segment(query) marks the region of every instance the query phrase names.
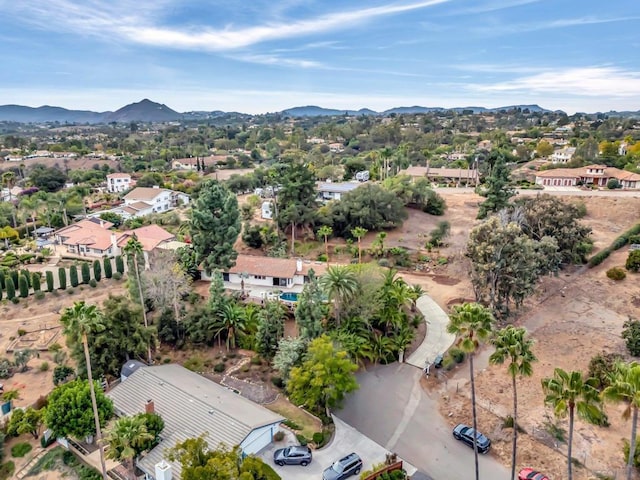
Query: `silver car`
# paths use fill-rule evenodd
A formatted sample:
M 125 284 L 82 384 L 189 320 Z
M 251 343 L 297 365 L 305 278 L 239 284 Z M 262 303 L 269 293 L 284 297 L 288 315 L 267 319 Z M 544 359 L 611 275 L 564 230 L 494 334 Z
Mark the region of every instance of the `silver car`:
M 312 460 L 312 454 L 310 448 L 306 446 L 293 446 L 285 448 L 279 449 L 274 452 L 274 463 L 280 466 L 287 465 L 296 465 L 307 466 Z

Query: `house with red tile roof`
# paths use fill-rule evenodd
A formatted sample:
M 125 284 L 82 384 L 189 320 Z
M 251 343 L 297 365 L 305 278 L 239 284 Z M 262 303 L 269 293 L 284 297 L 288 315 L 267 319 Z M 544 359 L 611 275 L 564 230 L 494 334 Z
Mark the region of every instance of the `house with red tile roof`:
M 640 189 L 640 175 L 613 167 L 602 165 L 594 164 L 583 167 L 575 168 L 564 168 L 552 169 L 536 172 L 536 184 L 544 186 L 571 187 L 583 185 L 600 187 L 605 188 L 610 179 L 617 179 L 622 189 Z

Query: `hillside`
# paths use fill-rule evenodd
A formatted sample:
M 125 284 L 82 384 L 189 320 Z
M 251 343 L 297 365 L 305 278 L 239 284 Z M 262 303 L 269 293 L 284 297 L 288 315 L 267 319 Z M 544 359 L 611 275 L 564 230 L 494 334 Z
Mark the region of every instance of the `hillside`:
M 182 119 L 182 115 L 163 104 L 160 104 L 144 98 L 142 101 L 128 105 L 106 116 L 105 120 L 107 123 L 112 122 L 123 122 L 125 123 L 133 121 L 156 122 L 163 122 L 174 121 Z

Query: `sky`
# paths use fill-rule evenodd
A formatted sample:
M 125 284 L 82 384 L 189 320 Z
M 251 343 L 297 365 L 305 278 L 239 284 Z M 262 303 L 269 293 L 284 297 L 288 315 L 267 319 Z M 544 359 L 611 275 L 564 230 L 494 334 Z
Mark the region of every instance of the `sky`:
M 471 106 L 496 107 L 517 104 L 533 104 L 569 112 L 640 110 L 640 0 L 132 0 L 0 0 L 0 104 L 49 105 L 97 111 L 112 111 L 146 97 L 181 112 L 222 110 L 250 113 L 273 112 L 296 106 L 313 105 L 341 109 L 370 108 L 379 111 L 398 106 L 458 107 Z

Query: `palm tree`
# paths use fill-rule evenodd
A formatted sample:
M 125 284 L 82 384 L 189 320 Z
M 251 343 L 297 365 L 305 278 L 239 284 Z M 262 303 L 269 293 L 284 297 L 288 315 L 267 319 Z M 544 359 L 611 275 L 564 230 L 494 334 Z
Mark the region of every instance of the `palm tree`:
M 116 420 L 112 427 L 107 433 L 104 440 L 109 447 L 107 451 L 107 458 L 124 462 L 129 467 L 132 478 L 135 474 L 135 459 L 140 452 L 141 448 L 154 437 L 147 429 L 144 417 L 139 415 L 131 417 L 122 417 Z
M 329 262 L 328 239 L 333 233 L 333 230 L 331 226 L 324 225 L 318 230 L 317 235 L 324 238 L 325 250 L 326 260 L 328 264 Z
M 142 285 L 139 269 L 138 259 L 140 255 L 143 255 L 143 247 L 135 234 L 129 239 L 123 250 L 126 255 L 127 255 L 133 264 L 137 282 L 138 290 L 145 328 L 148 328 L 148 324 L 145 301 L 144 301 Z M 149 342 L 147 349 L 147 354 L 148 352 L 147 360 L 150 365 L 152 361 L 151 354 L 151 346 Z
M 333 266 L 328 268 L 326 273 L 320 280 L 320 285 L 325 291 L 330 301 L 332 301 L 334 306 L 334 316 L 339 327 L 342 310 L 343 305 L 354 297 L 357 293 L 359 289 L 359 285 L 357 277 L 352 269 L 347 266 Z
M 513 413 L 512 417 L 513 423 L 512 452 L 511 479 L 515 480 L 518 423 L 517 425 L 517 387 L 516 378 L 519 376 L 525 376 L 529 377 L 533 374 L 532 363 L 537 360 L 531 349 L 534 342 L 526 337 L 527 333 L 523 327 L 517 328 L 512 325 L 510 325 L 505 328 L 499 330 L 493 340 L 493 344 L 497 350 L 489 357 L 490 364 L 504 364 L 507 360 L 509 363 L 507 368 L 512 380 L 513 398 Z
M 351 235 L 357 239 L 358 247 L 358 263 L 361 263 L 361 239 L 366 235 L 367 231 L 365 228 L 361 227 L 357 227 L 351 230 Z
M 411 312 L 415 312 L 417 307 L 417 300 L 426 293 L 423 288 L 419 285 L 415 284 L 416 285 L 411 286 L 409 290 L 409 297 L 411 301 Z
M 567 459 L 568 471 L 568 480 L 572 480 L 572 448 L 575 413 L 577 412 L 579 417 L 593 423 L 602 418 L 603 414 L 599 407 L 600 401 L 596 387 L 596 380 L 591 378 L 585 380 L 582 373 L 577 371 L 567 372 L 559 368 L 555 368 L 553 377 L 542 379 L 542 387 L 545 394 L 544 403 L 552 407 L 557 418 L 564 418 L 569 415 L 569 433 Z
M 623 418 L 628 419 L 632 415 L 632 422 L 631 435 L 627 465 L 627 480 L 631 480 L 633 473 L 633 469 L 636 450 L 636 439 L 637 433 L 638 413 L 640 405 L 640 366 L 637 362 L 625 363 L 620 362 L 616 364 L 612 377 L 612 382 L 609 386 L 605 388 L 601 394 L 602 398 L 605 402 L 624 403 L 626 407 L 623 413 Z
M 105 460 L 100 423 L 95 393 L 95 386 L 93 380 L 91 366 L 91 362 L 88 345 L 88 334 L 91 334 L 103 331 L 105 327 L 101 321 L 102 317 L 100 310 L 94 305 L 88 305 L 83 301 L 75 302 L 73 306 L 66 308 L 60 320 L 63 325 L 63 333 L 74 338 L 80 337 L 83 345 L 88 379 L 89 383 L 93 411 L 96 430 L 96 442 L 99 448 L 102 473 L 104 480 L 108 479 Z
M 227 344 L 227 350 L 236 348 L 236 341 L 237 335 L 242 333 L 245 331 L 247 323 L 244 309 L 236 303 L 232 302 L 227 302 L 221 307 L 220 316 L 219 328 L 216 334 L 217 335 L 223 331 L 226 331 L 227 335 L 226 346 Z
M 493 316 L 488 309 L 477 303 L 467 303 L 454 306 L 450 317 L 450 321 L 447 327 L 447 331 L 458 336 L 458 347 L 469 356 L 471 395 L 473 426 L 474 433 L 477 431 L 477 420 L 475 390 L 473 360 L 480 343 L 488 338 L 490 334 L 494 320 Z M 474 437 L 475 479 L 479 480 L 479 467 L 476 434 Z

